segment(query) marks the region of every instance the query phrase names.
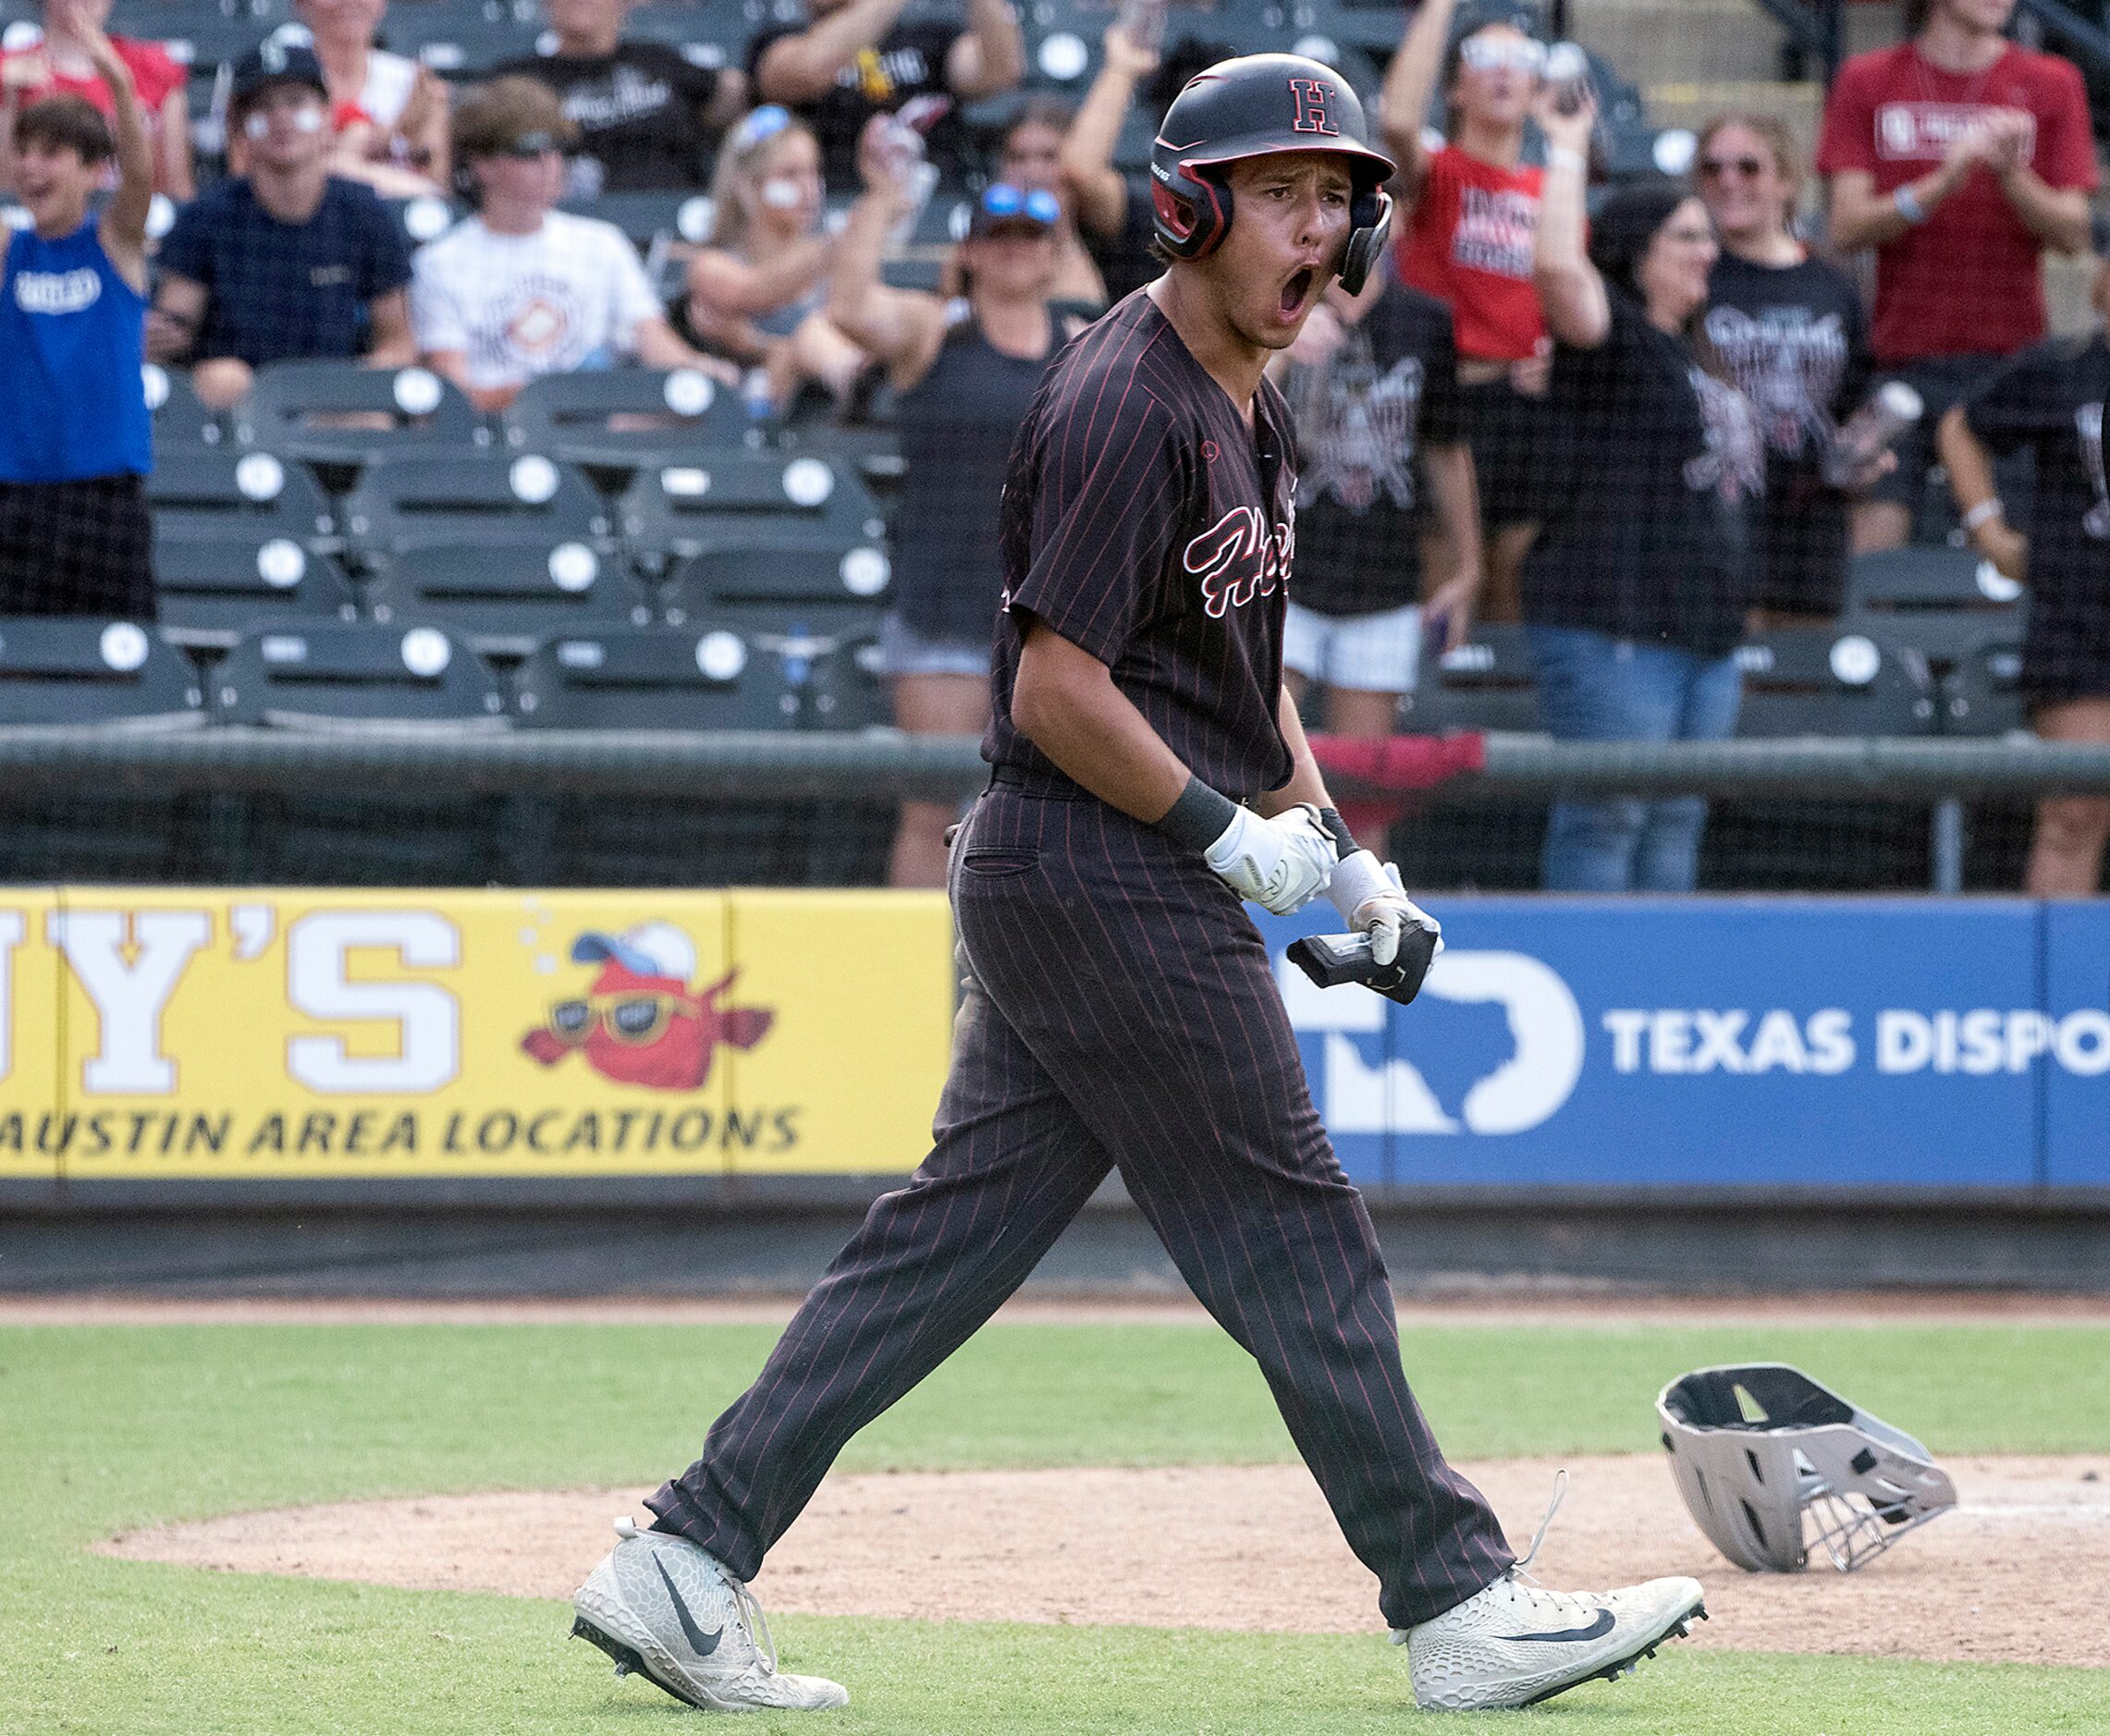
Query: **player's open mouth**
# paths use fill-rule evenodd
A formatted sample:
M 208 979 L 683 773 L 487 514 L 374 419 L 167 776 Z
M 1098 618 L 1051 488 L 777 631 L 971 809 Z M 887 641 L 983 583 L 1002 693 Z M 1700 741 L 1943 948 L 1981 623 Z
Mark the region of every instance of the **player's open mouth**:
M 1316 275 L 1312 267 L 1300 268 L 1289 278 L 1282 292 L 1281 312 L 1284 317 L 1292 316 L 1301 308 L 1311 288 Z

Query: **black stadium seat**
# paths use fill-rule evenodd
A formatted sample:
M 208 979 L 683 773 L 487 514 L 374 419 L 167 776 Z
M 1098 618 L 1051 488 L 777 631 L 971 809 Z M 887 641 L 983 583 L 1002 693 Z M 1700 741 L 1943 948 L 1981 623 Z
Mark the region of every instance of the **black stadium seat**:
M 521 666 L 514 677 L 515 709 L 522 725 L 549 728 L 633 730 L 776 729 L 798 727 L 803 703 L 784 660 L 735 624 L 715 624 L 692 630 L 665 627 L 565 634 L 548 642 Z
M 581 542 L 603 555 L 613 546 L 611 514 L 603 499 L 577 471 L 534 453 L 396 453 L 380 458 L 364 470 L 342 514 L 348 546 L 375 568 L 416 546 L 436 544 L 553 548 L 565 542 Z
M 182 541 L 258 541 L 282 536 L 312 548 L 331 546 L 338 533 L 337 522 L 329 499 L 305 466 L 268 451 L 202 446 L 161 451 L 143 488 L 152 513 L 157 549 Z
M 241 442 L 319 462 L 360 465 L 377 454 L 411 446 L 423 449 L 448 447 L 466 451 L 491 443 L 492 435 L 460 388 L 428 369 L 414 366 L 393 371 L 368 368 L 350 361 L 280 361 L 260 369 L 236 420 Z
M 557 544 L 492 545 L 482 543 L 422 544 L 399 556 L 367 593 L 367 609 L 375 622 L 431 621 L 463 635 L 474 649 L 486 655 L 522 657 L 556 635 L 652 623 L 656 614 L 649 594 L 618 558 L 575 540 Z
M 786 544 L 809 546 L 822 538 L 838 539 L 845 545 L 880 539 L 884 529 L 875 500 L 852 467 L 810 454 L 792 457 L 769 453 L 727 453 L 639 472 L 618 506 L 621 532 L 634 550 L 656 566 L 694 553 L 705 546 L 740 542 L 753 548 Z
M 227 723 L 333 730 L 404 724 L 473 729 L 503 727 L 507 720 L 501 686 L 490 667 L 462 642 L 436 625 L 402 622 L 276 626 L 244 635 L 213 675 L 213 701 L 219 717 Z
M 1857 630 L 1808 629 L 1768 633 L 1738 648 L 1736 656 L 1744 679 L 1737 734 L 1745 738 L 1885 736 L 1911 737 L 1933 732 L 1936 704 L 1922 662 Z
M 1942 686 L 1942 718 L 1944 734 L 1983 737 L 2027 731 L 2030 727 L 2028 709 L 2019 685 L 2023 655 L 2014 642 L 1983 646 L 1963 660 L 1944 678 Z
M 187 373 L 149 362 L 142 367 L 142 388 L 153 420 L 153 434 L 157 454 L 179 447 L 218 446 L 228 437 L 228 422 L 222 413 L 206 408 L 196 396 Z
M 679 563 L 661 598 L 669 621 L 678 625 L 726 605 L 775 604 L 823 617 L 866 611 L 887 595 L 891 575 L 889 558 L 878 544 L 860 542 L 847 545 L 829 541 L 754 545 L 737 541 L 709 544 Z
M 333 557 L 305 549 L 295 538 L 275 535 L 159 542 L 154 556 L 155 583 L 163 633 L 175 643 L 209 646 L 230 646 L 245 630 L 271 624 L 356 619 L 357 595 Z
M 1487 623 L 1477 626 L 1470 639 L 1431 659 L 1425 645 L 1417 688 L 1401 703 L 1401 727 L 1407 733 L 1438 735 L 1460 730 L 1535 731 L 1540 728 L 1536 665 L 1523 629 L 1514 624 Z
M 206 722 L 203 693 L 194 666 L 148 625 L 67 617 L 0 617 L 0 726 L 45 725 L 107 725 L 136 728 L 195 727 Z
M 760 436 L 738 394 L 694 369 L 668 373 L 616 368 L 546 375 L 529 383 L 505 414 L 504 427 L 509 446 L 546 453 L 559 461 L 617 469 L 664 465 L 710 450 L 737 449 L 758 442 Z
M 692 189 L 603 193 L 593 198 L 562 200 L 559 208 L 570 214 L 608 223 L 621 231 L 641 252 L 647 252 L 656 239 L 699 245 L 708 239 L 713 219 L 713 205 L 708 196 Z
M 2026 591 L 1972 551 L 1944 547 L 1911 546 L 1858 556 L 1850 564 L 1847 594 L 1848 619 L 1945 663 L 1965 660 L 1988 644 L 2017 640 L 2023 630 L 2028 604 Z

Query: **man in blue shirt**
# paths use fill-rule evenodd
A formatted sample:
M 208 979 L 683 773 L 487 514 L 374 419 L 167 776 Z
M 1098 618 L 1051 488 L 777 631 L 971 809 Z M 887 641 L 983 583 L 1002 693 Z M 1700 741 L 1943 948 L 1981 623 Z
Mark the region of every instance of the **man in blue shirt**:
M 223 182 L 183 210 L 160 250 L 162 281 L 149 329 L 149 350 L 159 361 L 190 360 L 197 396 L 216 408 L 227 408 L 246 395 L 255 367 L 285 359 L 362 357 L 374 367 L 404 366 L 415 359 L 405 290 L 411 275 L 407 246 L 389 214 L 370 188 L 327 174 L 331 138 L 326 85 L 311 48 L 268 40 L 236 63 L 228 119 L 249 141 L 249 175 Z
M 16 182 L 31 226 L 15 234 L 0 229 L 0 615 L 52 614 L 153 618 L 152 530 L 140 480 L 151 468 L 151 425 L 141 384 L 145 228 L 153 179 L 152 148 L 130 74 L 78 0 L 54 0 L 113 93 L 111 123 L 76 94 L 46 98 L 25 108 L 15 124 Z M 89 206 L 114 156 L 118 169 L 117 189 L 97 219 Z

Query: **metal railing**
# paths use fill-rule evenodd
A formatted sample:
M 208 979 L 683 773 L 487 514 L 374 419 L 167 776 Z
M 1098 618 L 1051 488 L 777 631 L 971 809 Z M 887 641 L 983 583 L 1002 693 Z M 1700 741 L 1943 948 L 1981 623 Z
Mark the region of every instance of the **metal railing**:
M 164 796 L 182 792 L 329 792 L 359 797 L 598 794 L 779 801 L 968 797 L 988 781 L 976 738 L 865 734 L 488 731 L 378 727 L 329 734 L 234 727 L 185 731 L 55 727 L 0 728 L 0 788 L 14 793 Z M 1696 794 L 1715 798 L 1797 797 L 1931 804 L 1931 890 L 1953 894 L 1963 886 L 1964 803 L 1971 799 L 2022 802 L 2059 794 L 2110 794 L 2110 745 L 2002 739 L 1803 739 L 1661 742 L 1572 742 L 1523 733 L 1486 736 L 1483 765 L 1422 794 L 1447 806 L 1485 798 Z

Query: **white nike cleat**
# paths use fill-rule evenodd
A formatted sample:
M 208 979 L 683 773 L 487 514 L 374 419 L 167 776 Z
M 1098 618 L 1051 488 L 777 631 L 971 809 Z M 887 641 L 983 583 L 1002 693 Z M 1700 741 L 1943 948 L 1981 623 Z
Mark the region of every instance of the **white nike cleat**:
M 616 1521 L 618 1543 L 574 1595 L 573 1636 L 584 1638 L 614 1659 L 618 1676 L 638 1672 L 678 1699 L 705 1711 L 816 1710 L 847 1705 L 848 1690 L 826 1679 L 779 1673 L 766 1620 L 748 1587 L 703 1547 L 680 1536 L 640 1528 L 628 1518 Z
M 1601 1594 L 1567 1594 L 1539 1589 L 1512 1570 L 1466 1601 L 1409 1630 L 1393 1632 L 1392 1639 L 1408 1646 L 1410 1679 L 1417 1704 L 1424 1709 L 1456 1710 L 1526 1707 L 1595 1678 L 1614 1679 L 1673 1637 L 1684 1637 L 1693 1619 L 1705 1620 L 1701 1585 L 1690 1577 L 1667 1577 Z

